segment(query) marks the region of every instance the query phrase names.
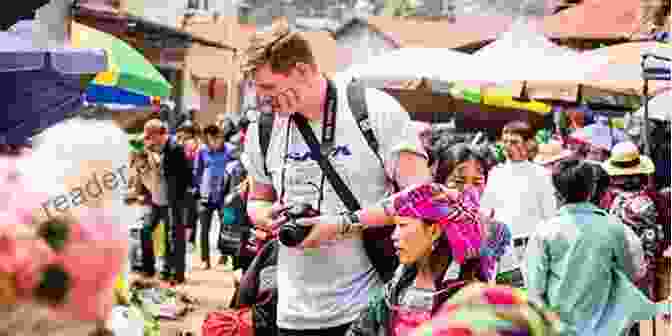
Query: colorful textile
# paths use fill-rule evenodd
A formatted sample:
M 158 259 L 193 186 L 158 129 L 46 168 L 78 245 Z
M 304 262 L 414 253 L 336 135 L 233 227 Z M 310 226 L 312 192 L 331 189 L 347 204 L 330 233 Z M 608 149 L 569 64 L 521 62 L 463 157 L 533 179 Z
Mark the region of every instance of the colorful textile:
M 476 186 L 467 188 L 461 193 L 453 191 L 440 184 L 424 184 L 408 188 L 394 198 L 395 213 L 399 216 L 416 218 L 439 223 L 450 244 L 452 257 L 456 262 L 463 264 L 466 259 L 479 258 L 482 275 L 489 279 L 494 276 L 496 262 L 505 252 L 511 241 L 511 232 L 507 225 L 496 220 L 491 216 L 487 216 L 479 211 L 479 200 L 482 192 L 481 188 Z
M 640 239 L 644 249 L 647 272 L 644 278 L 638 281 L 638 287 L 645 291 L 650 298 L 653 298 L 655 283 L 655 261 L 664 248 L 663 244 L 665 240 L 663 226 L 657 223 L 657 212 L 654 200 L 650 197 L 646 191 L 634 192 L 628 192 L 622 191 L 615 196 L 611 206 L 610 213 L 621 219 L 622 222 L 632 228 Z
M 466 282 L 449 280 L 436 283 L 437 290 L 431 291 L 417 288 L 413 285 L 417 275 L 417 267 L 413 265 L 400 265 L 394 276 L 384 287 L 370 292 L 367 310 L 361 313 L 358 319 L 353 322 L 345 336 L 365 336 L 378 335 L 401 336 L 411 335 L 413 330 L 418 326 L 427 321 L 437 312 L 442 304 L 464 286 Z
M 524 292 L 518 289 L 502 286 L 493 286 L 479 283 L 464 288 L 445 303 L 437 316 L 417 329 L 414 335 L 419 336 L 446 336 L 467 335 L 471 336 L 482 335 L 495 335 L 510 336 L 514 335 L 545 336 L 552 336 L 560 334 L 558 326 L 541 306 L 529 300 Z
M 438 223 L 450 242 L 453 259 L 462 265 L 467 258 L 475 258 L 479 256 L 483 236 L 480 216 L 477 205 L 467 202 L 461 198 L 459 193 L 452 192 L 442 185 L 434 183 L 414 186 L 409 188 L 394 199 L 394 206 L 397 216 L 406 217 L 411 217 Z
M 482 216 L 482 220 L 484 224 L 484 236 L 485 238 L 480 250 L 480 259 L 481 271 L 487 280 L 495 277 L 496 273 L 497 261 L 506 253 L 508 248 L 511 244 L 512 236 L 509 226 L 491 217 Z

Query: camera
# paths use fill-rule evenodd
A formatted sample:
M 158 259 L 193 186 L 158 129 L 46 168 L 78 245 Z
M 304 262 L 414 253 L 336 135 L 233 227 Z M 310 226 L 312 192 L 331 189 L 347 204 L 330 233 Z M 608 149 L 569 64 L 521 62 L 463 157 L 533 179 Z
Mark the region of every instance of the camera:
M 297 220 L 305 218 L 315 217 L 319 215 L 319 211 L 315 210 L 310 204 L 304 203 L 300 203 L 291 206 L 288 209 L 284 211 L 283 215 L 287 217 L 288 221 L 280 229 L 278 236 L 280 242 L 286 246 L 291 247 L 297 246 L 307 237 L 313 226 L 298 225 Z

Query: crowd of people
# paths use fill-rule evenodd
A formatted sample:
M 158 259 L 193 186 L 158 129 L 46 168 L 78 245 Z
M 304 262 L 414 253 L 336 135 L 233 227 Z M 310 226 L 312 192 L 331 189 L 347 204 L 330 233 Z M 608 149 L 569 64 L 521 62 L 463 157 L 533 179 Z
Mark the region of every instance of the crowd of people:
M 329 335 L 368 336 L 407 336 L 430 332 L 437 335 L 612 335 L 638 334 L 633 323 L 663 314 L 670 295 L 663 280 L 669 269 L 662 254 L 669 248 L 669 186 L 661 192 L 652 188 L 656 167 L 636 144 L 626 139 L 606 148 L 557 133 L 546 143 L 539 143 L 536 130 L 524 121 L 511 121 L 502 129 L 497 148 L 470 141 L 437 140 L 429 126 L 412 122 L 402 106 L 389 94 L 348 81 L 326 78 L 319 70 L 308 43 L 301 34 L 278 29 L 256 39 L 245 67 L 254 79 L 260 103 L 270 110 L 251 123 L 244 120 L 237 124 L 223 117 L 202 130 L 187 120 L 173 134 L 159 119 L 146 122 L 142 141 L 136 141 L 131 159 L 136 173 L 135 199 L 152 206 L 143 231 L 143 273 L 151 277 L 156 274 L 151 235 L 159 220 L 165 221 L 168 257 L 160 276 L 184 283 L 186 245 L 195 243 L 198 225 L 203 269 L 211 269 L 209 232 L 215 213 L 224 227 L 238 227 L 237 248 L 220 251 L 243 273 L 231 308 L 250 308 L 256 335 L 305 336 Z M 218 248 L 226 247 L 226 233 L 219 234 Z
M 159 271 L 161 279 L 183 283 L 185 279 L 185 256 L 187 250 L 199 245 L 203 269 L 212 268 L 210 240 L 211 225 L 215 214 L 222 224 L 230 226 L 237 219 L 227 215 L 224 205 L 226 197 L 245 177 L 240 162 L 240 141 L 245 125 L 244 120 L 235 125 L 230 119 L 222 118 L 217 122 L 202 128 L 191 120 L 185 120 L 172 132 L 165 122 L 155 119 L 146 122 L 142 138 L 133 138 L 130 142 L 130 167 L 132 171 L 128 199 L 129 204 L 139 203 L 149 207 L 149 213 L 145 218 L 141 236 L 142 252 L 142 273 L 148 277 L 154 277 L 156 273 L 154 233 L 158 225 L 163 221 L 166 234 L 160 239 L 167 252 L 165 261 Z M 245 260 L 237 258 L 238 252 L 220 247 L 221 253 L 217 264 L 233 269 L 239 267 Z M 197 237 L 197 223 L 200 223 L 200 237 Z

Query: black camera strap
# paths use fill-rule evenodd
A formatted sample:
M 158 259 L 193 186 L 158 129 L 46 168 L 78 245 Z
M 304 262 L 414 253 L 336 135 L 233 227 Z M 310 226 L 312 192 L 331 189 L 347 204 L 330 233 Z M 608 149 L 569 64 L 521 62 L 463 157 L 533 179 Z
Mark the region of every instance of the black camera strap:
M 331 163 L 329 159 L 333 152 L 334 140 L 336 127 L 337 107 L 337 90 L 333 82 L 329 80 L 323 118 L 322 139 L 322 144 L 319 143 L 317 138 L 305 117 L 298 113 L 293 115 L 293 120 L 306 143 L 310 149 L 313 160 L 317 161 L 323 173 L 322 182 L 320 193 L 323 193 L 324 178 L 328 179 L 336 193 L 349 211 L 356 211 L 361 209 L 360 204 L 350 189 L 344 182 Z

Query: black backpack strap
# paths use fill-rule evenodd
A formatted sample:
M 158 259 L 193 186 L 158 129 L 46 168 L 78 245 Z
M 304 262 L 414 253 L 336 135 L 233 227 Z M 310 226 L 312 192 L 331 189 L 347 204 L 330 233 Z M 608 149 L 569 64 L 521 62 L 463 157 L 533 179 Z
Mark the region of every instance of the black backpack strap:
M 347 88 L 347 96 L 350 109 L 361 132 L 365 138 L 368 144 L 382 165 L 384 165 L 384 162 L 379 152 L 379 143 L 371 126 L 369 118 L 368 107 L 366 102 L 365 87 L 362 82 L 355 79 L 353 79 L 349 84 Z
M 379 152 L 379 143 L 373 130 L 371 124 L 369 117 L 368 108 L 366 101 L 366 88 L 363 84 L 363 82 L 356 79 L 353 79 L 349 84 L 347 88 L 347 95 L 349 107 L 358 126 L 367 143 L 379 161 L 383 169 L 385 169 L 384 161 Z M 390 181 L 393 185 L 396 192 L 400 190 L 397 182 L 391 178 Z
M 259 143 L 261 151 L 263 162 L 263 167 L 265 172 L 267 176 L 270 176 L 270 172 L 268 170 L 266 159 L 270 142 L 271 134 L 274 121 L 274 113 L 260 113 L 258 121 L 259 134 Z

